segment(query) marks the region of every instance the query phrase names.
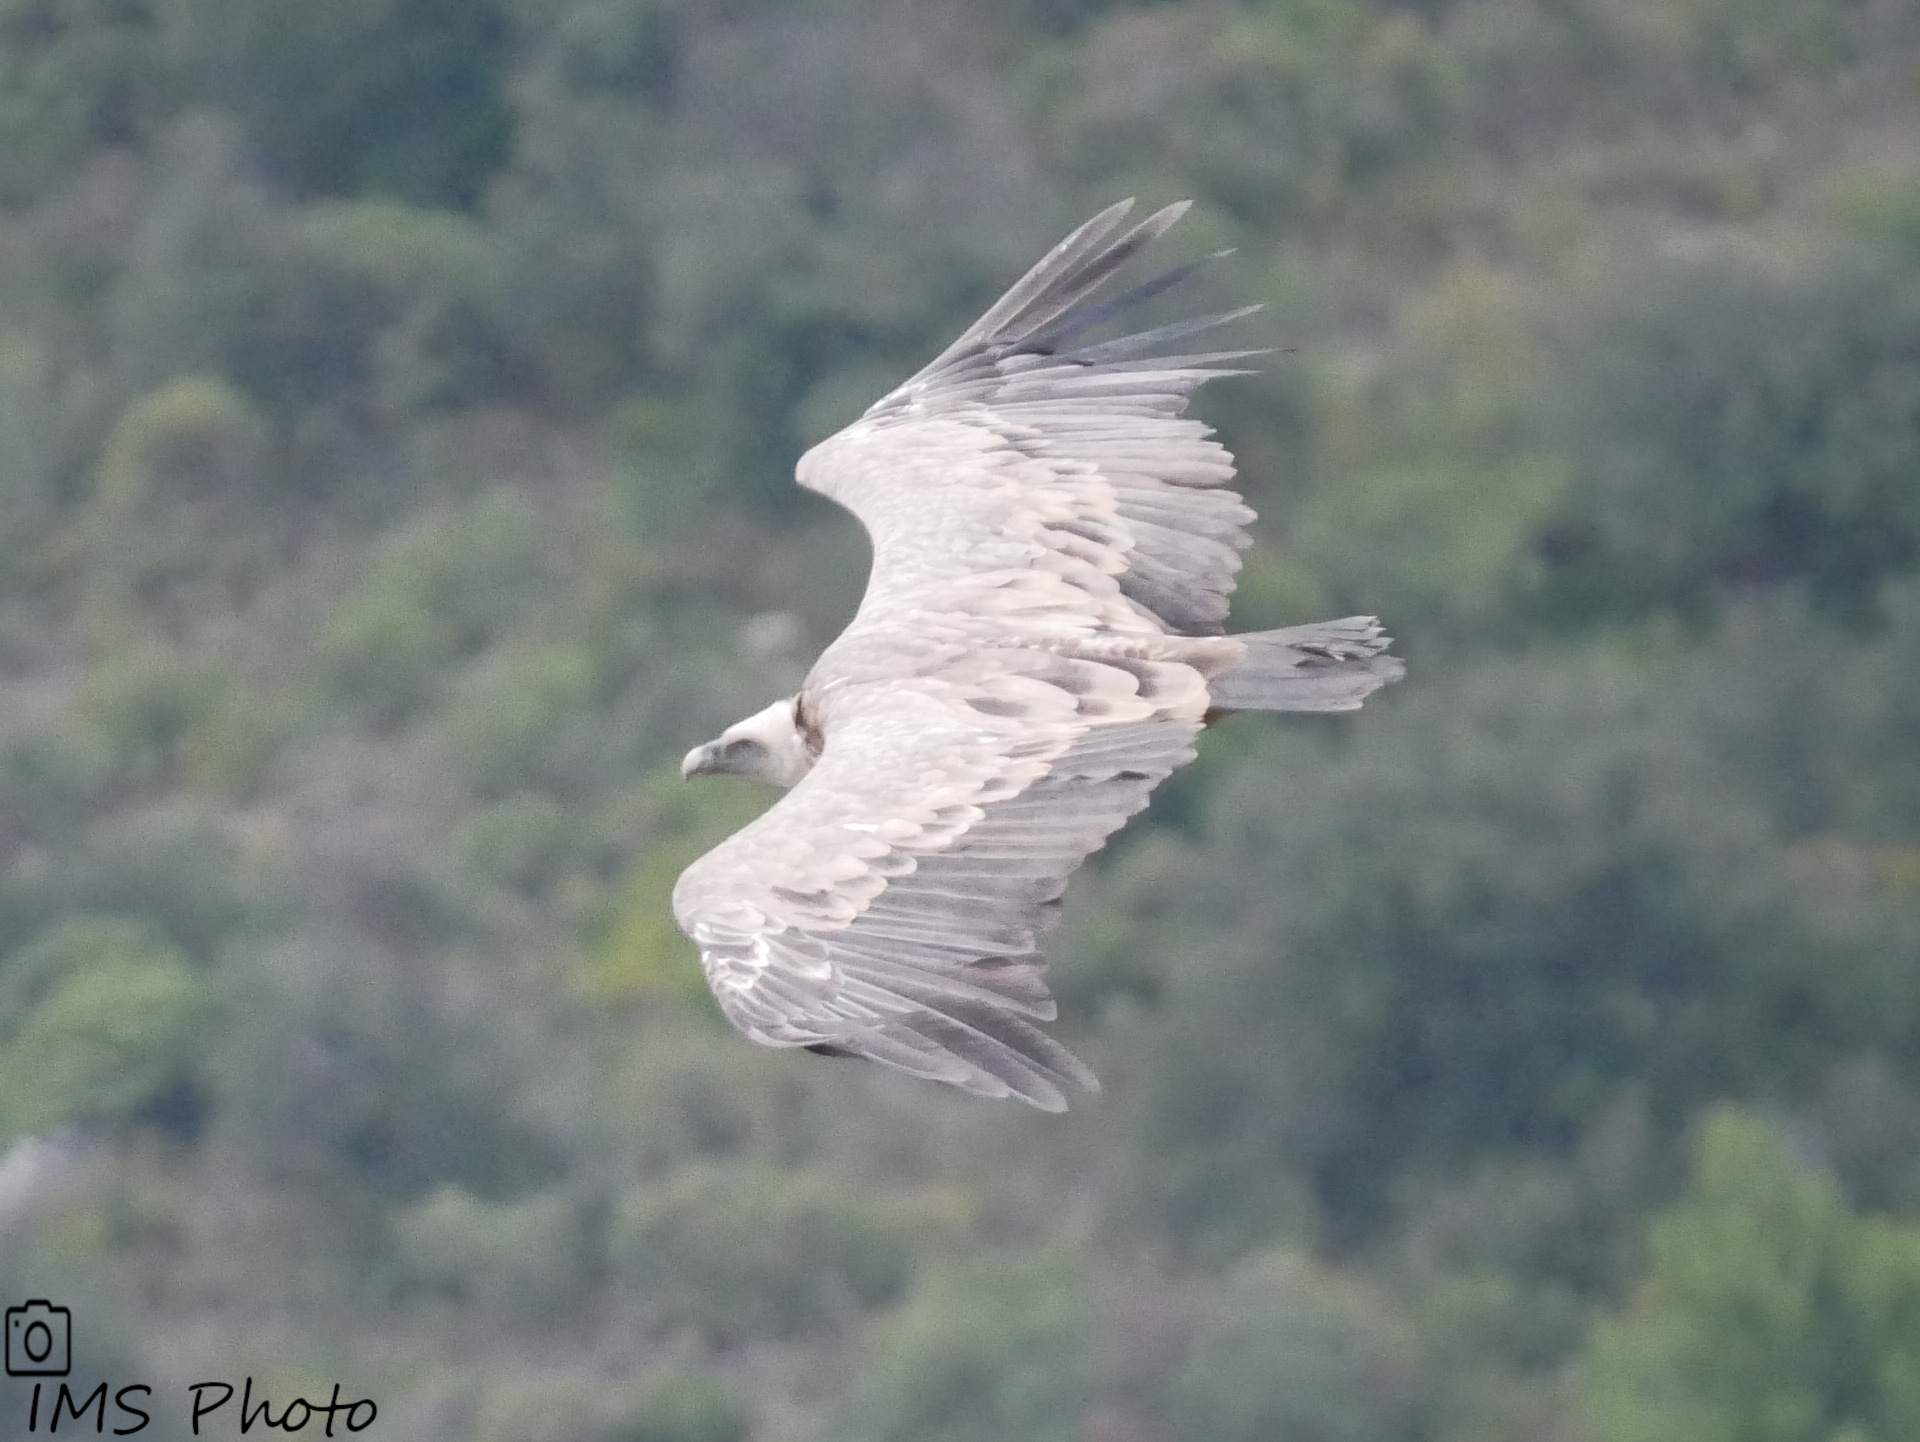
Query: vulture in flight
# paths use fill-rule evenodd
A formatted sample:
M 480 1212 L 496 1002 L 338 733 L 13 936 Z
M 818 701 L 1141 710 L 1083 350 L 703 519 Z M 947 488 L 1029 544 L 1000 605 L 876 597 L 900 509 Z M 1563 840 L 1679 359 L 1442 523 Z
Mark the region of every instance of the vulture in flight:
M 1098 305 L 1093 294 L 1186 210 L 1175 204 L 1127 227 L 1130 200 L 1107 208 L 1069 235 L 928 366 L 798 461 L 797 482 L 852 511 L 872 540 L 871 576 L 857 614 L 792 695 L 735 724 L 685 757 L 684 774 L 740 773 L 790 789 L 769 810 L 691 865 L 676 883 L 672 907 L 727 1018 L 756 1043 L 866 1059 L 980 1094 L 1062 1111 L 1068 1087 L 1098 1090 L 1091 1071 L 1039 1026 L 1056 1016 L 1039 948 L 1070 874 L 1192 757 L 1194 738 L 1213 714 L 1238 710 L 1345 712 L 1404 670 L 1371 616 L 1230 636 L 1223 627 L 1252 512 L 1230 488 L 1232 456 L 1183 411 L 1189 391 L 1259 351 L 1178 352 L 1177 343 L 1257 310 L 1251 306 L 1101 342 L 1086 332 L 1185 278 L 1190 264 Z

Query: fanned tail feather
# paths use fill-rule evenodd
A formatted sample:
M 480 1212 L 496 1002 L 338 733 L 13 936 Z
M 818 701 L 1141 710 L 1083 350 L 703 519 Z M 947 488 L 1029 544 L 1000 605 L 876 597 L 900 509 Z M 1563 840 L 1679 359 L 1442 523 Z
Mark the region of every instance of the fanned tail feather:
M 1360 615 L 1339 620 L 1236 636 L 1247 648 L 1247 657 L 1233 668 L 1213 678 L 1208 685 L 1213 707 L 1221 711 L 1266 710 L 1293 712 L 1338 712 L 1358 709 L 1367 695 L 1404 675 L 1404 662 L 1386 652 L 1392 638 L 1384 634 L 1376 618 Z

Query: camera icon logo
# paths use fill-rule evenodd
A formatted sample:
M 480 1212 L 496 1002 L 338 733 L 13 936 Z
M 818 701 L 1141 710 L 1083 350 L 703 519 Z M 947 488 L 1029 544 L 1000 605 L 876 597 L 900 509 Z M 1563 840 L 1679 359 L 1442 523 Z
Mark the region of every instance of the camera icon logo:
M 44 1299 L 29 1299 L 24 1305 L 8 1308 L 5 1314 L 5 1372 L 12 1376 L 67 1376 L 71 1370 L 70 1345 L 70 1308 L 55 1305 Z

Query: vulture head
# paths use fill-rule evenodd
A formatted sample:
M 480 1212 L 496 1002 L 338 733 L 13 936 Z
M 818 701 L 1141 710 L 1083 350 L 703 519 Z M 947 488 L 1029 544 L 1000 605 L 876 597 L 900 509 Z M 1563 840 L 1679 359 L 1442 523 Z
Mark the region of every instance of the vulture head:
M 796 697 L 787 697 L 726 728 L 719 737 L 690 751 L 682 761 L 682 774 L 688 777 L 707 774 L 737 774 L 783 787 L 792 787 L 811 769 L 812 759 L 796 718 Z

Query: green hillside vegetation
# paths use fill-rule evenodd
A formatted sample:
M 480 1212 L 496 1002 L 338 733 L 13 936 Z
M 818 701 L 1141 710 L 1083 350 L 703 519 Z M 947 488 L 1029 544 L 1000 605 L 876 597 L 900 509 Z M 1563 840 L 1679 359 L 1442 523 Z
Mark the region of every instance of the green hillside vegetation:
M 0 0 L 0 1158 L 36 1186 L 0 1186 L 0 1294 L 73 1306 L 76 1372 L 179 1390 L 208 1377 L 378 1400 L 380 1436 L 495 1442 L 1905 1442 L 1920 1422 L 1920 23 L 1892 0 Z M 1233 246 L 1180 303 L 1265 303 L 1235 334 L 1283 352 L 1202 394 L 1263 517 L 1235 613 L 1243 629 L 1365 610 L 1387 618 L 1410 674 L 1355 718 L 1233 718 L 1077 884 L 1053 950 L 1064 1035 L 1106 1090 L 1062 1119 L 982 1103 L 867 1067 L 751 1047 L 722 1022 L 666 909 L 678 868 L 766 803 L 747 783 L 681 781 L 683 751 L 793 686 L 857 601 L 866 553 L 855 523 L 789 483 L 794 458 L 927 358 L 1071 224 L 1132 193 L 1199 202 L 1168 243 L 1176 260 Z M 190 1436 L 170 1401 L 145 1435 Z

